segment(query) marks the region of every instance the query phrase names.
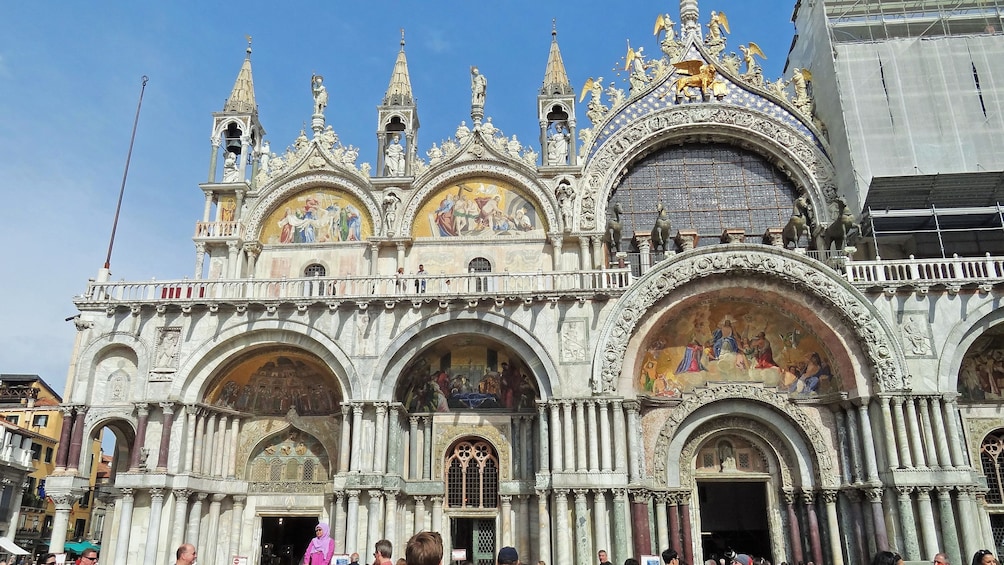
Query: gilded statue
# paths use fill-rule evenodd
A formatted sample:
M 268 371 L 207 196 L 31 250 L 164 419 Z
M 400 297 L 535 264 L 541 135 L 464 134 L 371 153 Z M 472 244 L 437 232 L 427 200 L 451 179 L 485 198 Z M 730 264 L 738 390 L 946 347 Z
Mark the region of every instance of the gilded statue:
M 591 77 L 587 80 L 580 93 L 580 103 L 583 103 L 588 93 L 592 95 L 587 107 L 587 116 L 593 124 L 598 124 L 602 120 L 608 109 L 602 102 L 601 98 L 603 91 L 603 78 L 602 76 L 597 79 Z
M 707 100 L 709 95 L 714 94 L 714 85 L 717 71 L 714 65 L 700 60 L 689 60 L 672 64 L 681 76 L 676 80 L 676 98 L 678 102 L 683 95 L 690 101 L 694 98 L 689 90 L 691 88 L 699 88 L 703 99 Z
M 660 14 L 657 18 L 654 28 L 654 35 L 658 38 L 660 32 L 665 31 L 665 35 L 660 43 L 661 49 L 670 62 L 676 62 L 683 56 L 683 45 L 677 38 L 675 30 L 675 24 L 669 14 Z
M 628 42 L 627 51 L 625 58 L 625 71 L 630 71 L 629 76 L 630 94 L 634 95 L 641 91 L 651 80 L 647 72 L 649 66 L 644 59 L 643 46 L 633 50 Z
M 705 38 L 705 45 L 714 57 L 718 58 L 725 48 L 726 40 L 723 33 L 730 33 L 728 20 L 724 12 L 720 12 L 712 11 L 710 20 L 708 24 L 708 34 Z
M 813 107 L 811 98 L 809 92 L 809 84 L 812 80 L 812 75 L 808 69 L 801 68 L 794 68 L 790 81 L 794 89 L 794 96 L 792 100 L 794 106 L 807 116 L 811 116 Z
M 755 59 L 755 56 L 759 56 L 766 61 L 767 57 L 756 43 L 751 42 L 747 45 L 741 45 L 740 50 L 743 55 L 743 61 L 745 62 L 746 68 L 743 74 L 748 75 L 752 74 L 759 70 L 760 66 Z

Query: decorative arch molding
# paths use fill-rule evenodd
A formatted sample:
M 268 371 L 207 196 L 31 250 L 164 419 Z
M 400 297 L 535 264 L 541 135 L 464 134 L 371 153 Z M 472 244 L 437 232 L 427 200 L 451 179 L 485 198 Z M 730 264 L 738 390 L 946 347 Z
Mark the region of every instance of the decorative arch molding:
M 134 405 L 130 404 L 128 405 L 103 407 L 101 406 L 90 406 L 88 409 L 84 419 L 84 438 L 88 438 L 92 436 L 95 431 L 107 426 L 121 426 L 123 423 L 129 427 L 121 430 L 135 435 L 138 423 L 133 413 Z
M 692 459 L 682 459 L 689 444 L 693 450 L 701 443 L 690 441 L 695 435 L 706 438 L 713 431 L 700 432 L 704 423 L 721 432 L 713 420 L 737 413 L 744 413 L 743 423 L 758 424 L 749 429 L 771 445 L 783 446 L 791 453 L 802 453 L 806 459 L 803 465 L 789 465 L 789 469 L 800 468 L 802 484 L 816 484 L 834 489 L 839 486 L 839 469 L 835 468 L 829 444 L 818 428 L 818 424 L 810 419 L 804 411 L 790 401 L 786 395 L 781 395 L 758 386 L 738 383 L 731 383 L 704 389 L 686 397 L 671 411 L 656 440 L 653 463 L 655 479 L 669 484 L 669 461 L 684 461 L 689 465 Z M 727 417 L 720 426 L 731 425 Z M 680 476 L 682 482 L 685 476 L 681 467 Z M 782 453 L 780 447 L 775 447 L 776 453 Z
M 361 386 L 352 360 L 328 335 L 304 322 L 287 319 L 283 320 L 256 320 L 252 322 L 237 323 L 222 329 L 211 338 L 200 343 L 183 361 L 177 374 L 184 377 L 176 379 L 168 396 L 178 398 L 181 403 L 200 403 L 221 367 L 230 361 L 246 353 L 248 349 L 262 346 L 279 345 L 301 349 L 316 356 L 330 368 L 342 391 L 343 400 L 349 400 L 353 391 Z
M 721 141 L 753 151 L 765 157 L 785 172 L 802 192 L 808 195 L 816 218 L 830 218 L 826 203 L 835 199 L 837 191 L 834 166 L 813 140 L 789 125 L 760 112 L 741 107 L 715 104 L 687 104 L 666 108 L 645 116 L 632 124 L 626 125 L 604 142 L 586 164 L 583 174 L 582 196 L 595 205 L 593 219 L 584 213 L 579 227 L 584 230 L 596 229 L 595 217 L 604 218 L 606 204 L 621 174 L 635 160 L 668 143 Z
M 695 459 L 698 449 L 716 437 L 727 433 L 735 436 L 739 436 L 751 442 L 760 453 L 769 458 L 768 465 L 775 468 L 781 479 L 781 488 L 788 488 L 793 486 L 791 469 L 796 467 L 789 450 L 784 449 L 785 441 L 775 432 L 757 420 L 738 416 L 719 418 L 703 423 L 691 433 L 679 456 L 679 461 L 689 463 L 679 467 L 679 487 L 693 490 L 696 485 Z M 669 484 L 668 477 L 663 476 L 664 484 Z
M 463 424 L 437 425 L 437 435 L 433 448 L 434 465 L 432 471 L 432 480 L 445 481 L 444 462 L 447 450 L 458 441 L 469 438 L 486 441 L 492 445 L 498 457 L 499 467 L 499 481 L 507 481 L 512 479 L 511 464 L 511 440 L 496 427 L 490 424 L 486 425 L 480 420 L 467 425 Z
M 324 188 L 340 190 L 350 194 L 364 205 L 374 227 L 374 234 L 384 233 L 384 220 L 380 206 L 374 199 L 368 187 L 345 175 L 339 174 L 335 171 L 319 171 L 296 176 L 276 185 L 255 202 L 252 210 L 246 217 L 248 240 L 258 240 L 266 217 L 287 199 L 304 190 L 312 188 Z M 293 170 L 300 165 L 292 165 Z M 309 150 L 306 154 L 314 154 Z
M 938 370 L 939 390 L 949 392 L 955 392 L 958 388 L 958 378 L 964 356 L 976 340 L 990 329 L 1004 322 L 1004 309 L 1000 308 L 998 302 L 992 296 L 988 295 L 987 299 L 976 307 L 969 309 L 957 324 L 951 328 L 943 343 L 942 350 L 938 353 L 939 365 Z
M 599 337 L 599 345 L 593 363 L 593 393 L 607 393 L 615 391 L 629 343 L 639 322 L 654 305 L 680 287 L 697 280 L 716 275 L 772 279 L 815 299 L 824 305 L 829 316 L 842 320 L 858 341 L 872 371 L 873 387 L 879 392 L 909 389 L 912 378 L 904 371 L 905 363 L 900 343 L 889 338 L 893 333 L 887 322 L 861 294 L 835 271 L 813 259 L 774 246 L 739 244 L 728 244 L 703 247 L 674 256 L 662 262 L 630 287 L 607 318 Z
M 516 168 L 512 164 L 493 160 L 477 160 L 455 165 L 432 176 L 427 179 L 423 178 L 405 207 L 403 215 L 401 233 L 411 235 L 418 208 L 434 193 L 448 183 L 476 176 L 490 177 L 506 181 L 516 186 L 524 188 L 540 207 L 540 212 L 546 217 L 548 227 L 552 232 L 559 224 L 557 217 L 557 203 L 550 189 L 538 179 Z
M 81 350 L 77 358 L 90 360 L 87 364 L 78 363 L 75 368 L 75 372 L 72 378 L 73 389 L 64 402 L 68 403 L 83 403 L 95 400 L 84 398 L 93 394 L 94 380 L 94 372 L 97 368 L 94 361 L 102 357 L 106 352 L 118 348 L 128 348 L 136 357 L 136 364 L 137 378 L 141 375 L 145 375 L 149 369 L 154 345 L 138 338 L 133 332 L 113 331 L 100 334 L 85 345 Z
M 528 329 L 517 323 L 510 317 L 491 312 L 485 313 L 464 311 L 460 312 L 441 312 L 423 319 L 404 329 L 387 347 L 386 353 L 377 361 L 374 371 L 374 389 L 370 391 L 371 398 L 393 398 L 399 376 L 416 353 L 438 340 L 466 333 L 475 334 L 500 341 L 513 350 L 527 365 L 537 383 L 542 399 L 559 395 L 560 391 L 552 391 L 551 375 L 558 375 L 558 369 L 554 359 L 547 355 L 548 348 Z M 556 379 L 556 383 L 560 386 L 560 381 Z

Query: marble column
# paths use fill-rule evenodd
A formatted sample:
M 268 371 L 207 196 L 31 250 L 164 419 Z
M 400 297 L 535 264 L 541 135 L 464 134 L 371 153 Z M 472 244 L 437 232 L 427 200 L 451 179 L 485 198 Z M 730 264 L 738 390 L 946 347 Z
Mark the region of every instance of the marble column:
M 358 546 L 359 504 L 359 498 L 360 490 L 345 490 L 348 497 L 346 522 L 345 547 L 344 552 L 349 553 L 358 552 L 360 548 Z
M 901 553 L 906 560 L 919 560 L 927 556 L 920 556 L 920 551 L 916 529 L 916 523 L 913 510 L 913 503 L 911 497 L 914 487 L 908 486 L 896 486 L 902 534 L 902 549 Z
M 231 523 L 231 528 L 229 546 L 230 548 L 227 553 L 228 560 L 234 556 L 239 555 L 241 551 L 242 533 L 245 527 L 244 520 L 244 510 L 247 496 L 243 495 L 233 495 L 233 501 Z
M 353 417 L 351 430 L 350 463 L 350 471 L 355 472 L 362 472 L 362 438 L 363 404 L 360 402 L 351 402 L 351 408 L 353 413 Z
M 189 516 L 187 535 L 187 542 L 199 548 L 199 540 L 202 524 L 202 508 L 204 500 L 208 497 L 208 493 L 198 492 L 194 494 L 196 498 L 192 504 Z
M 917 399 L 919 416 L 922 429 L 922 434 L 927 461 L 929 466 L 936 469 L 941 467 L 935 442 L 930 415 L 930 398 L 923 397 Z
M 67 464 L 71 435 L 74 422 L 73 414 L 75 409 L 71 406 L 64 406 L 60 408 L 62 416 L 60 436 L 56 452 L 55 461 L 57 469 L 66 468 Z
M 219 417 L 218 424 L 218 430 L 216 434 L 216 442 L 215 455 L 213 465 L 213 476 L 217 477 L 221 477 L 225 476 L 226 464 L 231 446 L 228 440 L 228 429 L 229 415 L 224 414 Z
M 858 407 L 859 423 L 861 432 L 860 436 L 864 458 L 864 463 L 868 481 L 876 484 L 879 480 L 873 432 L 869 414 L 869 410 L 870 398 L 862 398 L 861 403 Z
M 194 405 L 186 405 L 185 446 L 186 453 L 183 468 L 185 473 L 193 473 L 193 463 L 195 455 L 196 433 L 197 428 L 196 421 L 198 408 Z
M 687 563 L 695 563 L 694 547 L 694 543 L 692 535 L 692 526 L 689 499 L 690 501 L 690 492 L 684 492 L 679 494 L 680 498 L 680 511 L 684 561 Z
M 957 404 L 956 406 L 955 397 L 947 396 L 943 405 L 944 419 L 946 425 L 950 451 L 952 458 L 953 465 L 957 467 L 962 467 L 967 465 L 967 458 L 963 447 L 965 444 L 964 438 L 959 433 Z
M 930 495 L 930 491 L 933 487 L 925 486 L 916 487 L 917 505 L 921 533 L 920 538 L 924 544 L 922 558 L 928 558 L 928 556 L 932 556 L 940 550 L 938 543 L 937 528 L 934 518 Z
M 593 266 L 591 263 L 591 256 L 589 252 L 589 239 L 585 236 L 579 237 L 579 269 L 583 271 L 592 270 Z
M 574 423 L 575 421 L 576 470 L 581 472 L 588 471 L 588 466 L 587 459 L 590 454 L 587 443 L 586 430 L 586 426 L 587 420 L 585 410 L 586 403 L 580 399 L 575 402 Z
M 568 400 L 561 400 L 562 411 L 563 437 L 564 452 L 563 456 L 566 470 L 575 470 L 577 464 L 575 456 L 576 447 L 581 447 L 581 443 L 577 446 L 575 440 L 578 439 L 573 433 L 572 402 Z
M 530 497 L 527 495 L 517 495 L 518 506 L 517 515 L 518 516 L 517 525 L 516 546 L 520 554 L 531 555 L 531 548 L 532 530 Z
M 891 408 L 892 399 L 889 397 L 880 397 L 879 404 L 882 414 L 886 455 L 890 470 L 899 468 L 900 464 L 896 444 L 896 431 L 894 427 Z
M 367 540 L 366 549 L 369 550 L 375 547 L 377 541 L 384 538 L 382 527 L 384 523 L 383 516 L 383 492 L 375 489 L 366 491 L 369 499 L 368 508 Z
M 73 469 L 79 468 L 86 414 L 88 407 L 84 406 L 77 406 L 70 441 L 70 446 L 68 456 L 67 467 Z
M 416 533 L 427 530 L 428 528 L 426 524 L 428 516 L 426 508 L 426 496 L 414 496 L 415 505 L 414 518 L 414 530 Z
M 351 422 L 350 418 L 351 404 L 347 403 L 343 403 L 340 408 L 342 417 L 341 421 L 340 440 L 338 458 L 338 473 L 344 473 L 350 471 L 351 437 Z
M 973 498 L 976 486 L 961 486 L 956 488 L 961 521 L 962 537 L 961 543 L 964 553 L 963 557 L 974 555 L 976 551 L 982 549 L 982 538 L 978 515 L 980 511 Z
M 230 453 L 227 464 L 226 477 L 233 478 L 236 476 L 237 452 L 238 443 L 240 436 L 240 431 L 241 419 L 236 415 L 232 417 L 229 441 L 231 445 Z
M 203 446 L 203 455 L 201 472 L 206 475 L 211 475 L 213 470 L 213 466 L 215 458 L 215 447 L 217 442 L 216 438 L 219 414 L 211 413 L 208 418 Z
M 550 417 L 550 424 L 549 428 L 551 444 L 550 452 L 552 459 L 552 467 L 553 471 L 564 471 L 562 447 L 562 430 L 559 411 L 559 405 L 557 401 L 552 401 L 548 404 Z
M 588 510 L 586 496 L 588 493 L 588 489 L 574 489 L 575 521 L 575 533 L 576 541 L 575 546 L 576 565 L 591 565 L 593 552 L 591 542 L 591 538 L 588 526 Z
M 850 512 L 842 517 L 842 526 L 848 533 L 848 539 L 849 545 L 847 553 L 847 561 L 853 562 L 858 561 L 863 562 L 868 560 L 877 551 L 877 547 L 869 547 L 867 540 L 874 540 L 874 532 L 869 530 L 866 534 L 866 521 L 862 509 L 862 493 L 858 490 L 848 489 L 844 491 Z
M 593 508 L 594 540 L 597 547 L 597 552 L 601 548 L 610 548 L 610 543 L 609 526 L 607 514 L 606 491 L 602 489 L 597 489 L 593 491 Z
M 185 528 L 187 524 L 187 520 L 188 500 L 191 494 L 191 490 L 187 489 L 174 489 L 175 505 L 173 516 L 173 525 L 170 546 L 176 548 L 186 542 L 185 537 Z
M 548 439 L 549 432 L 548 427 L 546 405 L 542 403 L 538 403 L 536 407 L 538 414 L 537 422 L 538 424 L 538 446 L 539 460 L 538 464 L 540 472 L 545 473 L 550 473 L 550 457 Z
M 864 468 L 862 464 L 863 452 L 858 434 L 859 429 L 857 425 L 854 407 L 849 407 L 846 414 L 842 410 L 836 409 L 838 442 L 837 450 L 846 449 L 846 457 L 839 457 L 845 478 L 850 483 L 866 482 Z M 840 435 L 847 436 L 841 439 Z
M 627 410 L 627 429 L 630 430 L 627 440 L 628 456 L 629 483 L 633 483 L 641 479 L 640 466 L 640 443 L 641 429 L 639 423 L 639 403 L 636 401 L 625 401 L 624 404 Z
M 910 439 L 911 454 L 916 467 L 923 469 L 927 469 L 927 459 L 925 458 L 924 449 L 916 407 L 915 398 L 909 396 L 905 402 L 906 421 L 908 434 Z
M 648 491 L 634 491 L 632 494 L 631 511 L 633 531 L 633 555 L 638 556 L 649 554 L 652 546 L 651 540 L 649 514 L 648 508 L 651 495 Z
M 347 553 L 346 542 L 346 524 L 347 520 L 345 508 L 345 491 L 336 491 L 334 494 L 333 529 L 332 536 L 335 541 L 335 549 L 336 553 L 343 554 Z
M 613 551 L 619 562 L 622 555 L 624 559 L 631 555 L 631 548 L 627 519 L 628 507 L 627 490 L 623 488 L 615 488 L 613 491 Z
M 221 514 L 221 507 L 222 501 L 227 495 L 219 493 L 212 494 L 209 510 L 209 521 L 207 531 L 208 538 L 204 544 L 202 565 L 227 565 L 225 564 L 220 564 L 219 554 L 221 546 L 221 540 L 219 534 L 219 525 Z
M 837 513 L 837 503 L 838 491 L 835 489 L 825 489 L 821 494 L 824 504 L 827 516 L 828 530 L 828 538 L 830 545 L 831 565 L 843 565 L 844 562 L 842 548 L 842 540 Z
M 379 402 L 375 404 L 376 418 L 376 427 L 375 436 L 376 436 L 373 471 L 379 474 L 383 474 L 386 470 L 388 427 L 388 407 L 387 403 Z
M 808 519 L 809 539 L 814 563 L 824 563 L 823 559 L 820 530 L 815 503 L 815 493 L 811 491 L 803 491 L 802 496 Z
M 872 510 L 872 518 L 874 529 L 874 535 L 876 544 L 878 550 L 887 550 L 891 548 L 888 533 L 886 526 L 885 513 L 882 506 L 883 489 L 878 487 L 866 489 L 864 493 L 868 500 Z
M 566 489 L 554 489 L 553 493 L 554 497 L 554 507 L 556 515 L 556 546 L 557 554 L 554 556 L 559 560 L 552 565 L 573 565 L 571 540 L 569 538 L 570 531 L 569 524 L 569 512 L 567 496 L 569 491 Z
M 660 551 L 670 547 L 669 531 L 667 507 L 668 497 L 668 493 L 657 493 L 654 495 L 655 507 L 656 533 L 657 535 L 657 550 Z
M 201 474 L 202 470 L 203 451 L 204 443 L 206 420 L 206 415 L 204 409 L 197 409 L 197 419 L 195 431 L 193 454 L 192 473 Z
M 614 459 L 613 463 L 615 472 L 624 472 L 627 468 L 628 454 L 627 441 L 627 437 L 625 429 L 625 418 L 624 414 L 623 401 L 619 400 L 613 400 L 613 433 Z
M 121 491 L 121 497 L 118 504 L 119 508 L 119 527 L 114 556 L 113 565 L 127 565 L 129 561 L 130 534 L 133 523 L 132 519 L 134 500 L 133 488 L 123 488 Z
M 22 482 L 20 485 L 12 484 L 12 495 L 13 507 L 8 522 L 11 535 L 9 537 L 13 538 L 19 528 L 21 508 L 20 503 L 15 501 L 21 501 L 25 491 L 25 486 Z M 90 527 L 92 531 L 92 537 L 94 534 L 93 530 L 97 513 L 91 517 Z
M 943 417 L 942 398 L 928 398 L 928 409 L 931 415 L 936 450 L 941 468 L 949 468 L 953 467 L 953 462 L 949 450 L 949 442 L 945 430 L 945 423 Z
M 163 413 L 163 426 L 156 467 L 158 471 L 166 471 L 168 462 L 168 458 L 170 451 L 170 442 L 174 419 L 174 403 L 168 402 L 159 403 Z
M 942 537 L 944 549 L 948 555 L 950 563 L 965 563 L 959 542 L 958 533 L 956 525 L 956 518 L 951 499 L 951 493 L 952 487 L 948 486 L 937 486 L 937 491 Z
M 586 413 L 586 424 L 589 431 L 588 437 L 589 453 L 589 458 L 588 467 L 590 472 L 594 473 L 599 471 L 600 467 L 599 439 L 597 427 L 596 404 L 591 401 L 585 403 Z
M 679 506 L 679 502 L 680 498 L 678 493 L 670 492 L 667 499 L 668 505 L 669 536 L 670 538 L 669 547 L 675 550 L 679 555 L 683 555 L 683 548 L 680 535 Z
M 151 499 L 149 514 L 149 519 L 144 556 L 144 562 L 154 564 L 162 562 L 159 555 L 158 541 L 161 533 L 160 526 L 163 512 L 164 490 L 160 488 L 154 488 L 149 491 Z
M 399 494 L 399 490 L 390 490 L 385 493 L 386 502 L 385 506 L 384 531 L 384 537 L 392 542 L 394 546 L 399 548 L 399 553 L 403 554 L 403 545 L 401 545 L 398 533 L 397 519 L 398 509 L 397 498 Z
M 435 531 L 443 531 L 443 496 L 431 496 L 432 508 L 432 529 Z
M 537 552 L 538 558 L 548 564 L 553 564 L 551 553 L 551 524 L 550 515 L 547 502 L 548 496 L 546 490 L 539 489 L 535 491 L 537 498 L 538 508 L 537 517 L 538 521 L 537 525 L 539 530 L 538 550 Z
M 407 471 L 401 458 L 404 452 L 402 420 L 401 415 L 403 411 L 403 406 L 399 403 L 394 403 L 389 405 L 387 430 L 388 428 L 387 452 L 387 472 L 391 474 L 401 475 L 405 475 Z
M 420 460 L 418 423 L 419 419 L 417 416 L 409 416 L 409 479 L 415 480 L 419 479 L 419 464 Z
M 500 539 L 501 546 L 514 546 L 514 538 L 512 530 L 512 495 L 500 495 L 499 498 L 501 503 L 500 520 L 501 531 Z
M 607 399 L 596 399 L 599 412 L 599 441 L 600 445 L 601 467 L 602 471 L 609 472 L 613 470 L 611 436 L 609 410 L 609 403 Z
M 785 505 L 788 525 L 789 541 L 792 553 L 787 561 L 790 563 L 804 563 L 804 556 L 802 546 L 802 539 L 799 522 L 795 507 L 795 495 L 792 490 L 788 489 L 781 492 Z M 775 561 L 784 561 L 780 557 L 776 557 Z
M 894 403 L 893 413 L 894 419 L 895 434 L 899 452 L 899 459 L 903 468 L 909 468 L 913 467 L 913 460 L 911 454 L 903 409 L 905 399 L 900 396 L 890 400 Z
M 431 479 L 432 438 L 432 433 L 433 423 L 431 417 L 425 417 L 423 420 L 423 433 L 424 437 L 422 466 L 423 468 L 423 479 L 427 480 Z
M 51 496 L 55 507 L 55 515 L 52 524 L 52 531 L 50 543 L 50 551 L 59 553 L 63 552 L 69 521 L 70 514 L 76 497 L 69 494 L 60 494 Z M 10 529 L 15 530 L 16 526 Z

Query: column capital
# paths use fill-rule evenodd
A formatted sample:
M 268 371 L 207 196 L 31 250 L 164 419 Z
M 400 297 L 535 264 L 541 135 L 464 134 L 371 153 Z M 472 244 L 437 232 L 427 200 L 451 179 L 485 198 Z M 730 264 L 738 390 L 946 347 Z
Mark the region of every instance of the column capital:
M 350 403 L 354 415 L 355 414 L 362 414 L 364 406 L 362 402 L 354 401 Z
M 504 504 L 511 504 L 513 497 L 512 495 L 499 495 L 499 497 L 500 501 Z
M 425 504 L 425 503 L 428 498 L 428 496 L 424 495 L 414 495 L 416 496 L 412 496 L 413 500 L 417 503 L 420 503 Z
M 165 489 L 161 488 L 152 488 L 148 491 L 152 499 L 159 499 L 162 503 L 165 493 Z
M 174 414 L 175 404 L 174 402 L 160 402 L 159 405 L 162 411 L 165 415 L 170 414 Z
M 547 496 L 549 492 L 545 489 L 537 489 L 536 488 L 535 493 L 538 498 L 543 498 Z
M 804 490 L 799 493 L 805 505 L 811 505 L 814 503 L 816 496 L 816 492 L 809 490 Z
M 355 499 L 357 502 L 360 494 L 360 490 L 354 489 L 348 489 L 345 491 L 350 501 L 354 499 Z
M 385 492 L 384 494 L 388 500 L 395 500 L 399 496 L 400 492 L 398 489 L 395 489 L 386 491 Z
M 589 493 L 589 489 L 573 489 L 574 497 L 575 495 L 576 503 L 580 501 L 585 502 L 585 496 Z
M 56 495 L 51 495 L 50 498 L 52 498 L 57 510 L 70 511 L 74 502 L 75 502 L 77 498 L 71 494 L 60 494 Z
M 134 489 L 128 487 L 120 489 L 120 494 L 122 499 L 133 499 L 134 495 Z
M 368 496 L 372 499 L 379 499 L 383 498 L 384 494 L 382 490 L 368 490 L 367 492 Z
M 896 489 L 900 498 L 909 497 L 914 490 L 914 486 L 895 486 Z
M 935 488 L 930 485 L 919 485 L 915 487 L 915 491 L 917 494 L 918 499 L 930 499 L 930 492 Z
M 642 503 L 648 503 L 651 499 L 653 495 L 652 492 L 645 490 L 636 490 L 631 492 L 633 502 Z
M 419 417 L 414 415 L 409 415 L 409 422 L 411 426 L 417 426 L 419 419 Z
M 212 496 L 212 503 L 215 504 L 219 504 L 228 496 L 227 494 L 219 493 L 214 493 Z
M 950 495 L 953 488 L 952 486 L 944 485 L 939 485 L 935 487 L 937 491 L 937 496 L 942 499 L 949 499 Z
M 565 488 L 555 488 L 552 492 L 556 495 L 563 497 L 567 496 L 569 493 L 569 489 Z
M 604 407 L 610 404 L 610 400 L 606 398 L 597 398 L 593 401 L 599 406 Z
M 177 501 L 183 500 L 187 502 L 189 497 L 192 493 L 192 489 L 182 488 L 174 489 L 173 493 Z
M 653 492 L 653 497 L 656 502 L 662 505 L 664 505 L 668 503 L 670 497 L 670 493 L 665 491 L 660 491 L 656 492 Z
M 59 409 L 62 413 L 65 418 L 72 418 L 76 407 L 72 405 L 64 405 L 59 407 Z
M 875 503 L 876 502 L 881 502 L 883 493 L 883 489 L 879 487 L 874 487 L 865 489 L 862 492 L 869 502 Z
M 233 495 L 232 498 L 235 505 L 244 505 L 247 499 L 247 495 Z
M 640 410 L 640 402 L 636 400 L 623 400 L 622 403 L 626 410 L 630 413 L 638 413 Z
M 789 487 L 784 487 L 781 492 L 781 497 L 786 505 L 794 505 L 796 498 L 796 494 L 793 489 Z
M 377 402 L 374 404 L 377 416 L 382 416 L 386 414 L 388 409 L 388 404 L 385 402 Z
M 839 491 L 836 489 L 823 489 L 820 495 L 824 503 L 829 504 L 833 504 L 837 502 Z
M 627 488 L 612 488 L 614 502 L 621 501 L 621 502 L 626 501 L 627 495 Z
M 349 403 L 343 403 L 340 405 L 341 413 L 344 416 L 342 417 L 347 416 L 350 412 L 351 408 L 351 404 Z

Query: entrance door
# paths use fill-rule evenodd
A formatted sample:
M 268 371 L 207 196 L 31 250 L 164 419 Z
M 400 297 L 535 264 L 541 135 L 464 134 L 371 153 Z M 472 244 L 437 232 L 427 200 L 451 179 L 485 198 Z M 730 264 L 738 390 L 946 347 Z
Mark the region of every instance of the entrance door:
M 474 518 L 451 518 L 451 536 L 454 549 L 465 549 L 467 553 L 467 560 L 474 565 L 495 565 L 495 540 L 496 536 L 494 519 Z
M 311 538 L 315 537 L 314 530 L 318 522 L 317 517 L 277 517 L 263 516 L 261 520 L 262 525 L 261 548 L 261 565 L 298 565 L 302 563 L 304 551 Z
M 771 549 L 767 512 L 766 482 L 734 482 L 698 481 L 701 527 L 701 539 L 703 551 L 703 560 L 719 558 L 730 550 L 774 561 Z

